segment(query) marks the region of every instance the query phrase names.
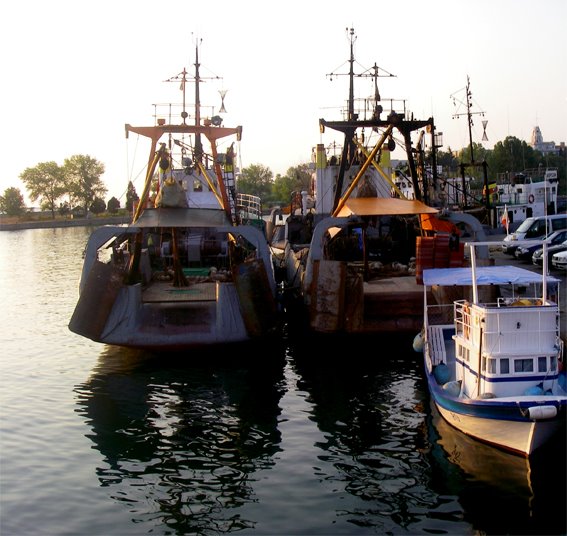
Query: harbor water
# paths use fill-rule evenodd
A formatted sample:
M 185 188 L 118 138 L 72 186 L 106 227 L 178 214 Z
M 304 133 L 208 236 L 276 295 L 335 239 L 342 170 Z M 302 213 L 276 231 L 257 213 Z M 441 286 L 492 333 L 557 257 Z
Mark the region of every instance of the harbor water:
M 290 333 L 284 324 L 281 338 L 273 344 L 235 346 L 214 350 L 163 355 L 99 345 L 70 332 L 67 326 L 77 299 L 83 249 L 92 227 L 0 231 L 0 270 L 2 345 L 0 380 L 0 532 L 1 536 L 82 535 L 93 536 L 211 534 L 305 535 L 318 534 L 471 534 L 566 534 L 566 438 L 559 437 L 528 460 L 487 447 L 450 429 L 431 408 L 422 371 L 421 355 L 413 352 L 411 339 L 395 336 L 328 340 Z

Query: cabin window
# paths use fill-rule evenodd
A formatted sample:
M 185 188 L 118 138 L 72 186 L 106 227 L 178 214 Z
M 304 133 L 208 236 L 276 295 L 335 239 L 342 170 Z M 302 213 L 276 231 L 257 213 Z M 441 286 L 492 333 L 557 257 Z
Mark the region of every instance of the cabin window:
M 508 374 L 510 371 L 510 366 L 508 357 L 500 360 L 500 373 L 503 374 Z
M 555 371 L 557 370 L 557 360 L 556 356 L 551 356 L 550 359 L 550 371 L 554 372 Z
M 200 192 L 203 190 L 201 181 L 198 179 L 194 179 L 193 184 L 193 191 L 196 192 Z
M 514 360 L 514 372 L 518 373 L 525 372 L 533 372 L 534 365 L 532 357 L 528 359 L 518 359 Z
M 542 356 L 538 357 L 538 372 L 547 372 L 547 359 L 545 356 Z
M 459 354 L 459 358 L 460 356 L 463 360 L 468 362 L 469 360 L 470 353 L 469 349 L 463 346 L 459 346 L 459 351 L 458 349 Z
M 496 359 L 490 358 L 488 360 L 488 372 L 492 374 L 496 374 L 497 372 Z

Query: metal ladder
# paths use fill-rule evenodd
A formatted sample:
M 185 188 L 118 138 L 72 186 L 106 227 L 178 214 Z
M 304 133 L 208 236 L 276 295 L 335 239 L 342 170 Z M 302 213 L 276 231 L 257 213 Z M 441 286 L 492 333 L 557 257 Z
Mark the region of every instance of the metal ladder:
M 229 204 L 232 225 L 236 225 L 240 224 L 240 219 L 237 206 L 237 200 L 234 166 L 234 154 L 227 154 L 225 158 L 223 169 L 223 180 Z

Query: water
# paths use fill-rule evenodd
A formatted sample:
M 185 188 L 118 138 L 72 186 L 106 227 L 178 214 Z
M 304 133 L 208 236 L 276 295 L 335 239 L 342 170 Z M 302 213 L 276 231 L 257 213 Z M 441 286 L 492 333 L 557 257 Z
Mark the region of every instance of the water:
M 182 354 L 166 356 L 99 345 L 69 332 L 67 327 L 77 296 L 82 250 L 91 229 L 77 228 L 0 232 L 2 356 L 0 360 L 0 530 L 1 536 L 55 535 L 200 534 L 566 534 L 565 441 L 562 437 L 538 454 L 532 462 L 480 445 L 446 426 L 430 408 L 419 356 L 411 350 L 411 341 L 393 337 L 324 342 L 286 336 L 275 347 L 241 346 L 196 354 L 190 363 Z M 308 345 L 321 345 L 315 354 Z

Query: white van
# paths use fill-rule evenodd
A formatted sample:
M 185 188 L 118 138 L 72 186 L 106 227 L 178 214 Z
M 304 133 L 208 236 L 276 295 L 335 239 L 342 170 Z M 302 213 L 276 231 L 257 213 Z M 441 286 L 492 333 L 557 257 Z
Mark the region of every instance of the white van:
M 502 246 L 502 252 L 514 255 L 515 250 L 518 246 L 517 242 L 523 240 L 540 240 L 554 231 L 561 230 L 567 228 L 567 214 L 556 214 L 552 215 L 526 218 L 515 231 L 504 238 L 504 242 Z

